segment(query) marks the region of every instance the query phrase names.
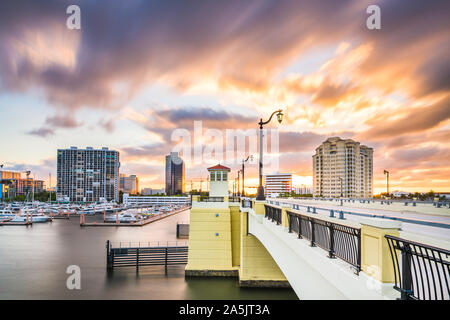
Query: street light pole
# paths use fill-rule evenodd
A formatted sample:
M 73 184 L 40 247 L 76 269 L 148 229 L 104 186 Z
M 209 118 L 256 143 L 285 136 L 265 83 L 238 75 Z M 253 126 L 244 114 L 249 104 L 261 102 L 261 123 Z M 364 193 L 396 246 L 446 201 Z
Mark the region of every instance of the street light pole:
M 245 160 L 243 158 L 242 163 L 242 171 L 241 169 L 242 173 L 242 196 L 245 196 L 244 181 L 245 164 L 249 159 L 249 157 L 252 161 L 253 159 L 253 155 L 249 155 Z
M 260 119 L 259 126 L 259 159 L 259 183 L 257 195 L 256 200 L 260 200 L 264 201 L 265 199 L 263 184 L 262 180 L 263 172 L 263 125 L 269 123 L 274 115 L 277 114 L 277 118 L 279 123 L 281 123 L 283 118 L 283 114 L 281 108 L 280 110 L 274 111 L 270 117 L 267 121 L 263 122 L 262 118 Z
M 240 195 L 240 187 L 239 189 L 240 181 L 240 170 L 238 170 L 237 183 L 237 197 L 241 196 Z
M 389 197 L 389 171 L 385 170 L 384 171 L 385 176 L 386 174 L 387 180 L 387 197 Z

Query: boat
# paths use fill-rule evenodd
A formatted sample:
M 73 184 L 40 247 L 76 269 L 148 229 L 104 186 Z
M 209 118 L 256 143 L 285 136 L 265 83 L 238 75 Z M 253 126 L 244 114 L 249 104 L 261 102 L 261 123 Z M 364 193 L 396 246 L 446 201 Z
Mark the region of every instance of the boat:
M 51 220 L 49 216 L 35 210 L 31 209 L 32 210 L 23 211 L 18 215 L 11 220 L 11 222 L 26 222 L 27 216 L 28 214 L 28 218 L 30 222 L 36 223 L 40 223 L 47 222 Z
M 133 213 L 124 212 L 122 213 L 117 214 L 117 220 L 119 220 L 119 222 L 137 222 L 139 219 L 137 215 Z M 116 222 L 116 215 L 114 214 L 112 215 L 106 215 L 105 220 L 107 222 Z

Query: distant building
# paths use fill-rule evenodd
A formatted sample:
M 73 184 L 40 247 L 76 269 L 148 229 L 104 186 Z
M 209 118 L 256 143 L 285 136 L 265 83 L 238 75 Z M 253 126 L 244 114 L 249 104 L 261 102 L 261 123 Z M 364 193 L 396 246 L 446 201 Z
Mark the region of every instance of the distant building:
M 292 187 L 292 173 L 284 173 L 274 172 L 276 173 L 265 175 L 264 178 L 264 192 L 267 197 L 276 197 L 282 195 L 286 193 L 291 193 Z
M 135 175 L 126 176 L 125 174 L 120 174 L 119 190 L 125 193 L 134 194 L 140 193 L 139 192 L 139 180 L 137 176 Z
M 393 191 L 392 194 L 393 197 L 395 197 L 399 198 L 403 196 L 407 196 L 411 193 L 407 192 L 399 191 Z
M 126 193 L 123 196 L 123 203 L 130 205 L 140 205 L 144 206 L 149 205 L 190 205 L 191 201 L 191 196 L 131 196 Z
M 165 189 L 163 188 L 159 189 L 147 188 L 143 188 L 141 191 L 141 195 L 145 196 L 148 195 L 165 194 Z
M 178 152 L 172 152 L 166 156 L 165 179 L 165 184 L 166 182 L 165 188 L 167 196 L 168 195 L 183 194 L 185 191 L 185 166 L 183 160 L 178 156 Z
M 338 137 L 330 137 L 316 149 L 316 153 L 313 157 L 313 169 L 314 197 L 335 197 L 358 198 L 372 198 L 373 194 L 373 149 L 363 145 L 350 139 L 344 140 Z
M 45 185 L 43 180 L 39 180 L 29 177 L 23 178 L 21 172 L 17 171 L 6 170 L 0 169 L 0 199 L 4 198 L 3 197 L 12 199 L 17 196 L 25 196 L 29 195 L 31 197 L 32 192 L 37 193 L 41 192 L 45 190 Z
M 57 154 L 57 199 L 70 199 L 70 201 L 87 202 L 119 200 L 119 169 L 120 165 L 119 158 L 119 152 L 107 148 L 95 149 L 88 147 L 85 149 L 79 149 L 74 146 L 69 149 L 58 149 Z
M 300 187 L 294 187 L 293 189 L 294 193 L 300 195 L 307 194 L 311 194 L 313 193 L 313 189 L 312 187 L 302 186 Z

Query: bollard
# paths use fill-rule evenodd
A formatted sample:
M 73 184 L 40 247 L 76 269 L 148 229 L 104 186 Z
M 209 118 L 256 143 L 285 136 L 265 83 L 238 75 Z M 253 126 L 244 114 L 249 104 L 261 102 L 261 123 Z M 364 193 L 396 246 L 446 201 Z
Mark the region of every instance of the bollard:
M 316 214 L 316 209 L 317 208 L 313 207 L 313 212 L 311 213 Z
M 437 208 L 441 208 L 441 203 L 438 203 L 437 206 Z
M 343 200 L 341 198 L 340 205 L 343 206 Z
M 336 217 L 334 215 L 334 210 L 330 210 L 330 217 L 332 218 Z
M 416 206 L 416 202 L 413 202 L 413 206 Z
M 384 204 L 382 200 L 381 203 L 382 206 Z
M 344 219 L 344 214 L 342 210 L 339 212 L 339 219 L 344 220 L 345 218 Z
M 307 208 L 307 212 L 310 212 L 310 207 L 308 206 Z

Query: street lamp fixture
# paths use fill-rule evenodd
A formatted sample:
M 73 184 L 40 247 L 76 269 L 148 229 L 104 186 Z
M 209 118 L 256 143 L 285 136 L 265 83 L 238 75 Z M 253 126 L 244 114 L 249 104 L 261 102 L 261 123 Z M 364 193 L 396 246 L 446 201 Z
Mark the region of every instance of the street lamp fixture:
M 283 120 L 283 116 L 282 109 L 278 110 L 273 112 L 270 117 L 267 121 L 262 121 L 264 120 L 260 119 L 259 126 L 260 131 L 259 132 L 259 183 L 257 195 L 256 200 L 265 200 L 264 189 L 262 184 L 263 168 L 263 126 L 271 121 L 273 116 L 277 113 L 277 119 L 280 124 Z

